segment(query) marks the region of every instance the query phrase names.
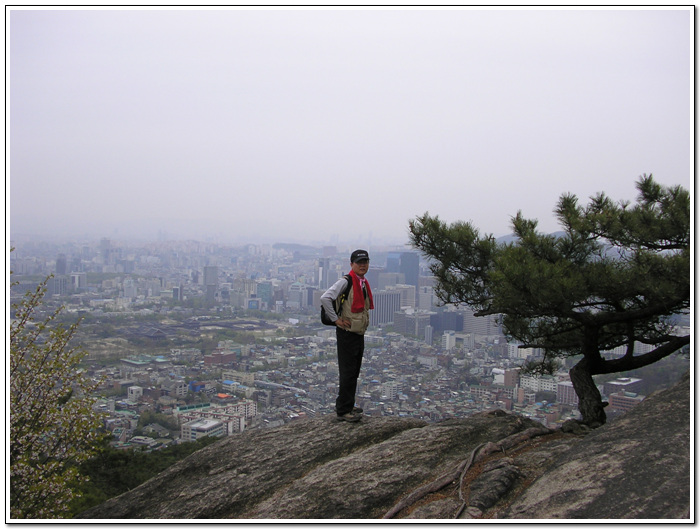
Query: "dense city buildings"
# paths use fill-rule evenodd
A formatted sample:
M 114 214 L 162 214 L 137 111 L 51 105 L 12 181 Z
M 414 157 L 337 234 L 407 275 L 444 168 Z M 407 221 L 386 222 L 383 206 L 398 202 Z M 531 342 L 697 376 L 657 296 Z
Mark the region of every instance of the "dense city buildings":
M 83 318 L 76 338 L 87 351 L 86 368 L 102 382 L 98 407 L 105 412 L 105 427 L 111 432 L 115 446 L 154 449 L 172 442 L 192 441 L 200 437 L 233 435 L 246 429 L 277 426 L 299 418 L 333 413 L 338 375 L 334 329 L 320 324 L 320 293 L 349 270 L 349 254 L 355 248 L 315 247 L 287 244 L 234 247 L 191 241 L 133 244 L 105 238 L 99 241 L 61 244 L 17 242 L 10 258 L 17 286 L 11 292 L 13 302 L 51 273 L 46 301 L 48 311 L 62 304 L 68 322 Z M 356 399 L 367 415 L 391 415 L 435 421 L 472 414 L 497 407 L 533 418 L 551 427 L 578 416 L 577 399 L 565 365 L 551 377 L 520 374 L 522 363 L 541 357 L 541 351 L 506 341 L 499 316 L 477 317 L 465 306 L 439 306 L 428 267 L 416 252 L 400 248 L 369 248 L 372 260 L 368 278 L 373 287 L 375 306 L 366 340 L 365 356 Z M 599 384 L 610 410 L 626 410 L 643 399 L 644 380 L 614 377 Z

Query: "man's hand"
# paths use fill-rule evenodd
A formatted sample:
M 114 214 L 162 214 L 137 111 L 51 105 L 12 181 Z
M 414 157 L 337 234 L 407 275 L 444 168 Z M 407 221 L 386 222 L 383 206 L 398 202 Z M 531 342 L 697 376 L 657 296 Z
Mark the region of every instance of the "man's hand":
M 341 328 L 345 330 L 349 329 L 351 326 L 351 321 L 348 319 L 338 318 L 335 323 L 337 327 Z

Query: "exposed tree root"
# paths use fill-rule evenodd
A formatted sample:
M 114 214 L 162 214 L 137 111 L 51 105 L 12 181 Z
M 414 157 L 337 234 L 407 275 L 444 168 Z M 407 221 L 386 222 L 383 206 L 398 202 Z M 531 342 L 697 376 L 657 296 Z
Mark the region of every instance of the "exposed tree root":
M 444 474 L 433 481 L 420 487 L 401 500 L 384 515 L 382 519 L 390 519 L 404 509 L 411 506 L 429 494 L 436 492 L 453 482 L 459 479 L 459 495 L 462 505 L 454 518 L 458 518 L 467 506 L 467 502 L 463 496 L 463 482 L 467 472 L 474 463 L 481 461 L 494 452 L 502 451 L 502 452 L 535 437 L 548 434 L 554 431 L 544 428 L 530 428 L 505 438 L 496 443 L 490 442 L 483 443 L 474 448 L 468 457 L 453 470 Z
M 399 502 L 382 517 L 385 519 L 392 518 L 403 509 L 412 505 L 430 493 L 436 492 L 446 486 L 458 479 L 463 472 L 470 467 L 474 460 L 477 451 L 485 445 L 484 442 L 473 449 L 469 457 L 458 465 L 456 469 L 443 475 L 431 482 L 418 488 Z

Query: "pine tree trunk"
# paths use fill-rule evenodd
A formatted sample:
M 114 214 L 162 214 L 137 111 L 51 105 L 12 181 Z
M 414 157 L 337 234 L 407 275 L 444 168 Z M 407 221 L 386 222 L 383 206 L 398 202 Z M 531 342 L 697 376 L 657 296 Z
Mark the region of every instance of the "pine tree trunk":
M 569 372 L 574 389 L 579 399 L 579 410 L 582 416 L 582 422 L 592 428 L 596 428 L 606 423 L 606 417 L 601 395 L 593 379 L 588 360 L 584 357 L 581 361 L 576 364 Z

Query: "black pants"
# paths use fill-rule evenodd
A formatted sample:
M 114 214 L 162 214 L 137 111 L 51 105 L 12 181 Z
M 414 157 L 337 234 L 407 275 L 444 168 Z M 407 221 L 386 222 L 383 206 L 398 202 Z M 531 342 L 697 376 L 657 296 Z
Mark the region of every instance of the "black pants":
M 338 415 L 343 415 L 353 410 L 355 402 L 355 395 L 357 387 L 357 380 L 359 376 L 364 352 L 364 336 L 359 334 L 343 330 L 336 328 L 338 356 L 339 378 L 339 389 L 335 407 Z

